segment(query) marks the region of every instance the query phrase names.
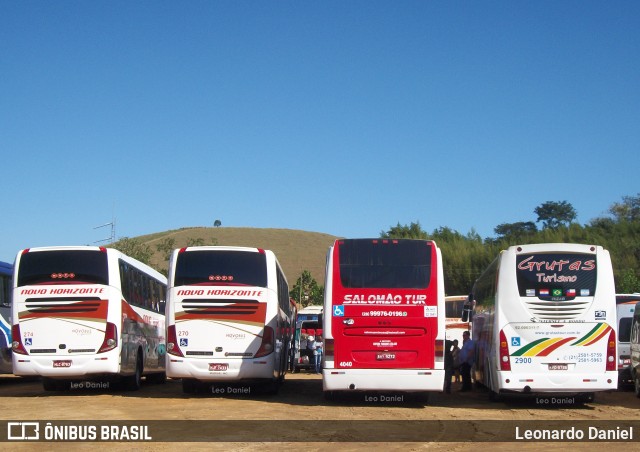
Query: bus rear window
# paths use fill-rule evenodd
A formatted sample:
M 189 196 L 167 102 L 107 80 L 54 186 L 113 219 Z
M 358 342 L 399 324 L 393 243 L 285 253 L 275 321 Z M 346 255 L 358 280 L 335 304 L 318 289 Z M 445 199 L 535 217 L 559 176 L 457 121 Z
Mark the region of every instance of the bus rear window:
M 523 297 L 535 297 L 553 299 L 559 301 L 584 296 L 594 296 L 596 287 L 597 273 L 595 254 L 562 253 L 538 253 L 536 254 L 525 254 L 517 256 L 516 270 L 519 295 Z
M 262 287 L 267 287 L 266 258 L 265 254 L 256 252 L 218 251 L 186 251 L 178 254 L 175 271 L 174 286 L 206 284 L 223 284 L 244 285 Z
M 20 257 L 19 267 L 17 277 L 17 287 L 38 284 L 62 284 L 67 283 L 85 284 L 90 283 L 108 285 L 108 264 L 106 252 L 95 250 L 57 250 L 50 251 L 27 252 Z
M 423 289 L 429 286 L 431 273 L 432 247 L 429 242 L 410 240 L 389 240 L 353 239 L 339 242 L 339 259 L 341 283 L 344 288 L 368 288 Z

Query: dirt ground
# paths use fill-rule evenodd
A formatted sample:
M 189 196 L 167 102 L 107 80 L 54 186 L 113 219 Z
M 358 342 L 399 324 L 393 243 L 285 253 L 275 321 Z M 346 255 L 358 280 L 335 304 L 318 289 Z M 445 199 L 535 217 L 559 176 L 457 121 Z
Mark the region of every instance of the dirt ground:
M 428 402 L 404 395 L 390 394 L 355 394 L 329 401 L 323 397 L 321 376 L 312 374 L 289 374 L 277 395 L 264 394 L 252 387 L 219 385 L 215 394 L 210 389 L 194 394 L 183 394 L 180 381 L 169 380 L 162 385 L 145 383 L 139 392 L 126 392 L 116 388 L 82 384 L 64 392 L 45 392 L 39 380 L 25 380 L 15 377 L 0 377 L 0 401 L 3 421 L 74 421 L 82 420 L 105 421 L 138 421 L 167 420 L 175 423 L 163 423 L 164 435 L 174 427 L 176 437 L 184 437 L 186 441 L 200 441 L 198 431 L 213 429 L 228 435 L 210 442 L 189 442 L 189 450 L 280 450 L 283 446 L 308 450 L 365 450 L 383 446 L 387 450 L 466 450 L 487 447 L 503 450 L 565 449 L 571 443 L 511 442 L 485 442 L 505 440 L 501 429 L 512 430 L 514 423 L 529 428 L 548 428 L 559 421 L 580 426 L 602 426 L 607 420 L 640 422 L 640 402 L 631 391 L 615 391 L 597 394 L 594 402 L 583 404 L 569 400 L 536 399 L 489 402 L 487 393 L 479 389 L 469 392 L 458 392 L 455 383 L 452 394 L 433 393 Z M 111 450 L 131 450 L 132 443 L 77 443 L 46 443 L 48 450 L 91 449 L 108 446 Z M 135 443 L 135 450 L 183 450 L 186 444 L 177 442 Z M 0 443 L 2 450 L 32 450 L 37 444 Z M 581 448 L 602 448 L 604 443 L 580 443 Z M 636 426 L 631 447 L 637 448 L 640 427 Z M 281 434 L 281 442 L 259 440 Z M 451 441 L 460 434 L 461 442 Z

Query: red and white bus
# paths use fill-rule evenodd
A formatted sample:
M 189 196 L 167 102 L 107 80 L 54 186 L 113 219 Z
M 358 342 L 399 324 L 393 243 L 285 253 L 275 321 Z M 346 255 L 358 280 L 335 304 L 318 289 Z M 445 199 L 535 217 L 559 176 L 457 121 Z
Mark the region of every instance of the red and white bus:
M 396 391 L 425 393 L 429 391 L 442 391 L 444 382 L 444 352 L 445 330 L 444 283 L 441 253 L 434 241 L 403 239 L 339 239 L 329 249 L 326 268 L 324 320 L 325 354 L 323 361 L 323 389 L 327 398 L 340 391 Z
M 22 376 L 42 376 L 44 390 L 68 389 L 73 380 L 101 380 L 100 388 L 106 388 L 111 380 L 124 379 L 128 389 L 139 389 L 143 374 L 150 380 L 165 382 L 165 364 L 164 309 L 167 278 L 148 266 L 114 249 L 94 246 L 70 246 L 33 248 L 20 251 L 16 257 L 12 307 L 13 373 Z
M 199 246 L 174 250 L 170 259 L 167 316 L 167 375 L 172 378 L 181 378 L 184 392 L 188 393 L 196 391 L 200 383 L 214 384 L 219 383 L 258 383 L 275 393 L 285 376 L 288 365 L 289 351 L 295 326 L 295 305 L 290 298 L 288 284 L 276 257 L 272 251 L 255 248 L 211 246 Z M 214 386 L 215 393 L 222 394 L 223 389 Z M 247 393 L 251 387 L 239 388 Z

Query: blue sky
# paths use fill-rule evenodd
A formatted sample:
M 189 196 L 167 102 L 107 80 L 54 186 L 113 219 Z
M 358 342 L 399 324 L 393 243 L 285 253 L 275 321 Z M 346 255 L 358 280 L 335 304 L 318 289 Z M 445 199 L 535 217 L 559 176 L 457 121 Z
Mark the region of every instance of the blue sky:
M 118 239 L 189 226 L 211 226 L 218 218 L 224 226 L 301 229 L 349 237 L 375 236 L 392 226 L 418 221 L 427 232 L 444 225 L 465 234 L 472 230 L 487 238 L 499 223 L 537 220 L 533 210 L 545 201 L 569 201 L 583 224 L 606 213 L 611 204 L 640 193 L 640 2 L 632 1 L 240 1 L 0 1 L 0 140 L 3 188 L 0 260 L 12 261 L 21 247 L 92 243 L 109 236 L 109 228 L 93 229 L 115 218 Z

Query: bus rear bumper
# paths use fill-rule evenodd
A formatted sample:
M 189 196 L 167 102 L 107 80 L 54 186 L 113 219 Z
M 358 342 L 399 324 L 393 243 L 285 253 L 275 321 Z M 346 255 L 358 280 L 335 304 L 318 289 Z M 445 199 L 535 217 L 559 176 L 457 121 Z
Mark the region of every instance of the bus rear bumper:
M 370 369 L 323 369 L 323 391 L 405 391 L 410 392 L 433 391 L 443 392 L 445 370 L 391 369 L 376 370 Z
M 498 380 L 499 384 L 498 393 L 510 394 L 531 394 L 550 393 L 565 394 L 594 392 L 612 390 L 616 390 L 618 386 L 618 375 L 617 371 L 608 371 L 595 374 L 563 374 L 553 375 L 548 373 L 544 374 L 519 375 L 512 372 L 498 372 Z
M 115 374 L 120 373 L 119 356 L 115 354 L 91 355 L 57 356 L 33 356 L 13 354 L 13 374 L 20 376 L 39 376 L 65 379 L 82 378 L 94 375 Z
M 274 368 L 272 359 L 254 359 L 232 360 L 225 361 L 213 359 L 209 360 L 197 359 L 186 359 L 177 357 L 167 354 L 166 373 L 168 378 L 178 378 L 193 379 L 206 382 L 217 382 L 215 381 L 227 382 L 256 379 L 274 379 Z M 209 370 L 212 369 L 219 369 L 221 365 L 227 365 L 227 370 Z

